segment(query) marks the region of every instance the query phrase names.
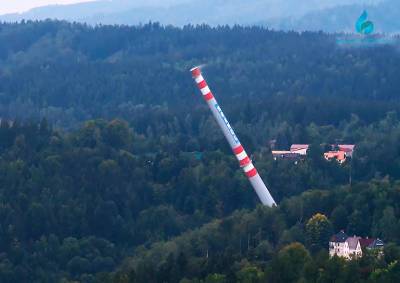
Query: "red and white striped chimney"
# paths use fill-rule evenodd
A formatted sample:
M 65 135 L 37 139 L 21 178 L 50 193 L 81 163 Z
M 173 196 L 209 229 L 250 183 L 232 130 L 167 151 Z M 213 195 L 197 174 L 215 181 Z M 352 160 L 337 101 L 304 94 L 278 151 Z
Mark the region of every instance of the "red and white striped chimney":
M 202 74 L 200 67 L 195 67 L 190 70 L 195 81 L 203 97 L 207 103 L 215 119 L 218 124 L 231 147 L 240 165 L 263 204 L 272 207 L 276 204 L 270 193 L 259 175 L 251 160 L 248 156 L 223 112 L 216 100 Z

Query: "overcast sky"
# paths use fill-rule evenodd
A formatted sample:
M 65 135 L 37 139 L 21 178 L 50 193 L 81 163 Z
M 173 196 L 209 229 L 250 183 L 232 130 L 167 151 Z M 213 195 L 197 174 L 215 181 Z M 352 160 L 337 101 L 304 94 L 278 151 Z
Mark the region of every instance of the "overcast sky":
M 0 15 L 8 13 L 23 12 L 35 7 L 43 6 L 53 4 L 67 4 L 83 2 L 95 1 L 97 0 L 0 0 Z M 304 6 L 310 6 L 316 8 L 320 8 L 325 7 L 330 5 L 345 4 L 356 3 L 371 4 L 383 1 L 384 0 L 295 0 L 253 0 L 253 2 L 258 2 L 256 1 L 271 3 L 271 8 L 275 8 L 284 7 L 287 9 L 287 4 L 298 1 L 306 1 L 301 3 L 303 7 Z M 139 3 L 143 3 L 149 2 L 159 4 L 164 2 L 168 3 L 172 3 L 190 1 L 196 1 L 194 0 L 124 0 L 128 2 Z M 296 6 L 294 4 L 294 9 Z
M 19 12 L 22 12 L 30 9 L 35 7 L 47 5 L 52 4 L 67 4 L 83 2 L 87 2 L 90 0 L 0 0 L 0 14 Z

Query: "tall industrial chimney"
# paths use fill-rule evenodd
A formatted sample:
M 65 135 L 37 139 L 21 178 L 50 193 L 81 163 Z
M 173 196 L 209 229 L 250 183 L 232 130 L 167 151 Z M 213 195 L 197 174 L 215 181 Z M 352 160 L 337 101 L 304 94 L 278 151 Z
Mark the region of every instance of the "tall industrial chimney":
M 270 193 L 258 173 L 251 160 L 246 153 L 244 149 L 229 123 L 226 117 L 222 111 L 211 91 L 202 75 L 200 67 L 195 67 L 190 70 L 197 85 L 208 105 L 215 119 L 232 149 L 239 163 L 257 194 L 261 202 L 265 205 L 271 207 L 276 204 Z

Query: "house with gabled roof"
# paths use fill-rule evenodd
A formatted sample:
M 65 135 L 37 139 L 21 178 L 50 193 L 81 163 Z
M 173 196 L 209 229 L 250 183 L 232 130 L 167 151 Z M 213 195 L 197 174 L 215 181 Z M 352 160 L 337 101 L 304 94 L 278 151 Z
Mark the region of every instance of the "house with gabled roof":
M 310 146 L 309 144 L 292 144 L 289 151 L 285 150 L 272 150 L 272 153 L 274 160 L 283 159 L 294 160 L 296 164 L 298 160 L 302 160 L 306 157 Z M 348 158 L 352 158 L 355 146 L 356 145 L 344 144 L 332 144 L 330 151 L 324 153 L 324 158 L 329 161 L 336 160 L 340 164 L 345 163 Z M 271 148 L 275 148 L 275 140 L 270 142 Z
M 383 249 L 384 247 L 384 242 L 382 240 L 378 238 L 379 239 L 375 239 L 367 248 L 372 249 Z
M 354 237 L 349 237 L 346 239 L 347 249 L 347 258 L 349 259 L 353 259 L 358 258 L 362 256 L 362 250 L 360 242 L 361 237 L 353 236 Z
M 338 257 L 343 257 L 347 258 L 347 250 L 346 241 L 348 237 L 342 229 L 340 232 L 332 236 L 329 242 L 329 254 L 331 258 L 335 255 L 340 256 Z
M 329 161 L 334 160 L 336 160 L 339 164 L 343 164 L 346 160 L 346 156 L 345 152 L 341 151 L 329 151 L 324 153 L 324 158 Z
M 334 160 L 336 160 L 339 164 L 343 164 L 348 158 L 352 158 L 355 146 L 356 145 L 344 144 L 341 144 L 337 145 L 331 145 L 331 151 L 325 152 L 324 154 L 324 158 L 329 161 Z
M 355 146 L 356 145 L 344 144 L 340 145 L 340 144 L 337 146 L 340 151 L 345 152 L 346 156 L 352 158 Z
M 378 238 L 377 239 L 371 238 L 365 238 L 354 236 L 349 238 L 343 230 L 338 233 L 332 236 L 329 242 L 329 253 L 330 257 L 336 256 L 344 258 L 348 260 L 358 258 L 360 258 L 366 249 L 371 250 L 377 250 L 379 255 L 383 254 L 384 242 Z
M 295 153 L 302 155 L 307 155 L 307 152 L 309 148 L 309 145 L 307 144 L 292 144 L 290 148 L 290 152 Z
M 274 159 L 274 160 L 283 159 L 294 161 L 295 164 L 299 163 L 297 162 L 304 159 L 307 154 L 307 149 L 308 151 L 309 145 L 307 144 L 292 144 L 289 151 L 285 150 L 272 150 L 272 155 Z

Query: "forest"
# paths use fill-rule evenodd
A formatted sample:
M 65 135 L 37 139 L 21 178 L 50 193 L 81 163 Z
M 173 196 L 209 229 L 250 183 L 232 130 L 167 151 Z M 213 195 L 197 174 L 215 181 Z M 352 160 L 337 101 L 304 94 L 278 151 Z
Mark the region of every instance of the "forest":
M 148 282 L 400 282 L 400 83 L 398 79 L 400 56 L 398 44 L 358 48 L 336 46 L 336 35 L 319 32 L 282 32 L 259 27 L 222 26 L 212 28 L 205 25 L 179 28 L 152 23 L 136 26 L 90 26 L 82 24 L 52 21 L 0 23 L 0 282 L 81 282 L 85 283 Z M 204 63 L 204 75 L 225 113 L 278 204 L 275 208 L 262 207 L 192 81 L 189 68 Z M 328 238 L 343 228 L 350 235 L 379 237 L 386 243 L 383 257 L 366 252 L 362 258 L 350 261 L 328 256 Z M 270 141 L 276 139 L 276 149 L 286 149 L 293 143 L 311 144 L 307 158 L 299 163 L 272 159 Z M 343 165 L 325 160 L 322 153 L 333 143 L 356 144 L 353 158 Z

